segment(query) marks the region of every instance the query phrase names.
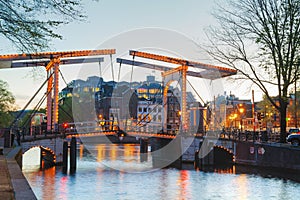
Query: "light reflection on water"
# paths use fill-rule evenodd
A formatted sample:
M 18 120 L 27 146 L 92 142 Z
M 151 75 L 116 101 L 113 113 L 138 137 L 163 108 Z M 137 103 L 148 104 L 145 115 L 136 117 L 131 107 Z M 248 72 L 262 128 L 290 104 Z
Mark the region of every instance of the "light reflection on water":
M 138 173 L 131 173 L 115 170 L 111 168 L 122 165 L 136 169 L 140 167 L 150 167 L 151 162 L 139 163 L 139 147 L 134 145 L 127 145 L 119 146 L 110 144 L 106 145 L 88 146 L 89 154 L 81 145 L 78 150 L 77 172 L 73 175 L 63 174 L 60 167 L 55 167 L 43 171 L 33 172 L 24 172 L 25 175 L 38 199 L 142 199 L 152 199 L 150 200 L 162 199 L 224 199 L 300 199 L 300 183 L 281 178 L 272 177 L 256 171 L 252 171 L 246 168 L 234 167 L 227 169 L 212 170 L 202 171 L 190 169 L 186 170 L 168 169 L 154 170 L 150 172 Z

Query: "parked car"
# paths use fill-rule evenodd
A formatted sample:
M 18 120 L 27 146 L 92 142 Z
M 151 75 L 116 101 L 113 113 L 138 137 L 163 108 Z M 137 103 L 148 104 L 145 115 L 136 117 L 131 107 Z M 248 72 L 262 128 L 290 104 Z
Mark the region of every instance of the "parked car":
M 290 143 L 294 146 L 299 146 L 300 142 L 300 134 L 296 134 L 294 133 L 289 135 L 288 134 L 287 141 L 288 142 L 292 142 Z
M 290 130 L 289 128 L 288 136 L 290 134 L 294 134 L 295 133 L 300 134 L 300 132 L 299 128 L 291 128 Z

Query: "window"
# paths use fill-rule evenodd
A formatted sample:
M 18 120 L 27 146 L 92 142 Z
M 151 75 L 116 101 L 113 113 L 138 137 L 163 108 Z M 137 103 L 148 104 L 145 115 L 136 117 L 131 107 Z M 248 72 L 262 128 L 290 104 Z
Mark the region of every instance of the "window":
M 142 112 L 142 108 L 140 106 L 138 109 L 138 112 Z
M 84 87 L 83 91 L 86 92 L 90 91 L 89 90 L 89 88 L 88 87 Z
M 153 116 L 153 121 L 156 121 L 157 119 L 156 115 Z
M 143 112 L 147 112 L 147 107 L 144 107 L 143 110 Z
M 158 122 L 161 122 L 162 120 L 161 115 L 158 115 Z
M 149 89 L 149 93 L 152 94 L 160 93 L 159 92 L 159 90 L 157 89 Z
M 146 117 L 147 121 L 146 119 L 147 122 L 151 122 L 152 118 L 152 116 L 151 115 L 147 115 L 147 119 Z

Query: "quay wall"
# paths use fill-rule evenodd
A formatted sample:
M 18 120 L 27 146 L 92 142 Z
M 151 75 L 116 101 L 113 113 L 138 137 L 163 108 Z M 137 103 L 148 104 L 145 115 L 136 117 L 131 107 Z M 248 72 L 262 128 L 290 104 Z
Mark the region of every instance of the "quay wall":
M 218 158 L 218 156 L 225 156 L 224 151 L 219 154 L 213 155 L 213 151 L 203 158 L 199 156 L 199 158 L 195 161 L 195 157 L 197 150 L 199 153 L 199 141 L 201 144 L 201 140 L 197 138 L 192 138 L 176 137 L 176 140 L 157 138 L 150 138 L 150 142 L 154 167 L 170 167 L 181 168 L 183 162 L 197 162 L 201 160 L 208 165 L 221 164 L 220 161 L 228 163 L 267 168 L 274 168 L 300 171 L 300 147 L 294 147 L 289 144 L 252 142 L 238 141 L 232 141 L 220 140 L 213 142 L 215 148 L 211 148 L 212 150 L 216 148 L 224 148 L 219 150 L 229 151 L 227 153 L 233 155 L 227 158 L 233 161 Z M 210 162 L 205 162 L 207 158 Z M 219 161 L 215 163 L 215 159 Z
M 293 170 L 300 170 L 300 147 L 293 147 L 287 144 L 283 144 L 275 143 L 271 144 L 265 143 L 257 143 L 237 142 L 236 146 L 236 150 L 235 163 L 238 164 L 254 166 L 260 167 L 279 168 Z
M 9 148 L 9 152 L 6 155 L 7 170 L 8 170 L 9 177 L 13 190 L 14 199 L 19 200 L 35 200 L 37 199 L 29 184 L 27 180 L 23 174 L 21 168 L 22 150 L 23 149 L 19 146 L 10 150 Z

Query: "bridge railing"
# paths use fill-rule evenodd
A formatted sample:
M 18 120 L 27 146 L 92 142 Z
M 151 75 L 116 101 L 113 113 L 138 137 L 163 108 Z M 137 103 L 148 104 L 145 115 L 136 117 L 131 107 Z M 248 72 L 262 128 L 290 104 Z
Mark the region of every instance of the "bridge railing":
M 68 123 L 68 124 L 65 129 L 65 132 L 68 133 L 81 133 L 79 134 L 86 133 L 104 132 L 106 131 L 115 131 L 119 130 L 119 127 L 116 125 L 111 122 L 113 121 L 107 120 L 105 121 L 88 121 L 84 122 Z
M 240 141 L 249 141 L 273 143 L 279 142 L 280 140 L 280 133 L 276 132 L 260 131 L 252 132 L 254 131 L 245 131 L 241 132 L 240 130 L 235 130 L 231 131 L 221 131 L 219 137 L 225 139 L 235 140 Z
M 149 123 L 137 123 L 137 121 L 131 120 L 130 123 L 126 122 L 126 124 L 119 124 L 114 121 L 110 120 L 96 120 L 94 121 L 89 121 L 72 123 L 62 124 L 58 124 L 58 133 L 66 134 L 64 133 L 76 134 L 95 133 L 116 131 L 114 132 L 123 131 L 129 133 L 131 132 L 147 134 L 162 134 L 162 124 L 153 122 Z M 263 131 L 258 131 L 254 133 L 253 131 L 241 131 L 237 129 L 228 131 L 228 130 L 211 131 L 199 132 L 199 131 L 197 126 L 190 126 L 188 130 L 182 131 L 178 129 L 182 128 L 178 126 L 177 128 L 169 128 L 166 130 L 164 130 L 164 134 L 176 135 L 184 131 L 186 135 L 200 136 L 213 136 L 210 134 L 214 134 L 214 137 L 233 140 L 244 141 L 274 142 L 279 142 L 279 133 L 274 133 Z M 27 131 L 20 130 L 20 134 L 24 136 L 29 135 L 35 137 L 39 135 L 44 135 L 51 134 L 46 131 L 46 126 L 40 125 L 42 126 L 34 126 L 30 127 Z M 120 127 L 124 128 L 121 131 Z M 166 127 L 172 127 L 171 125 Z

